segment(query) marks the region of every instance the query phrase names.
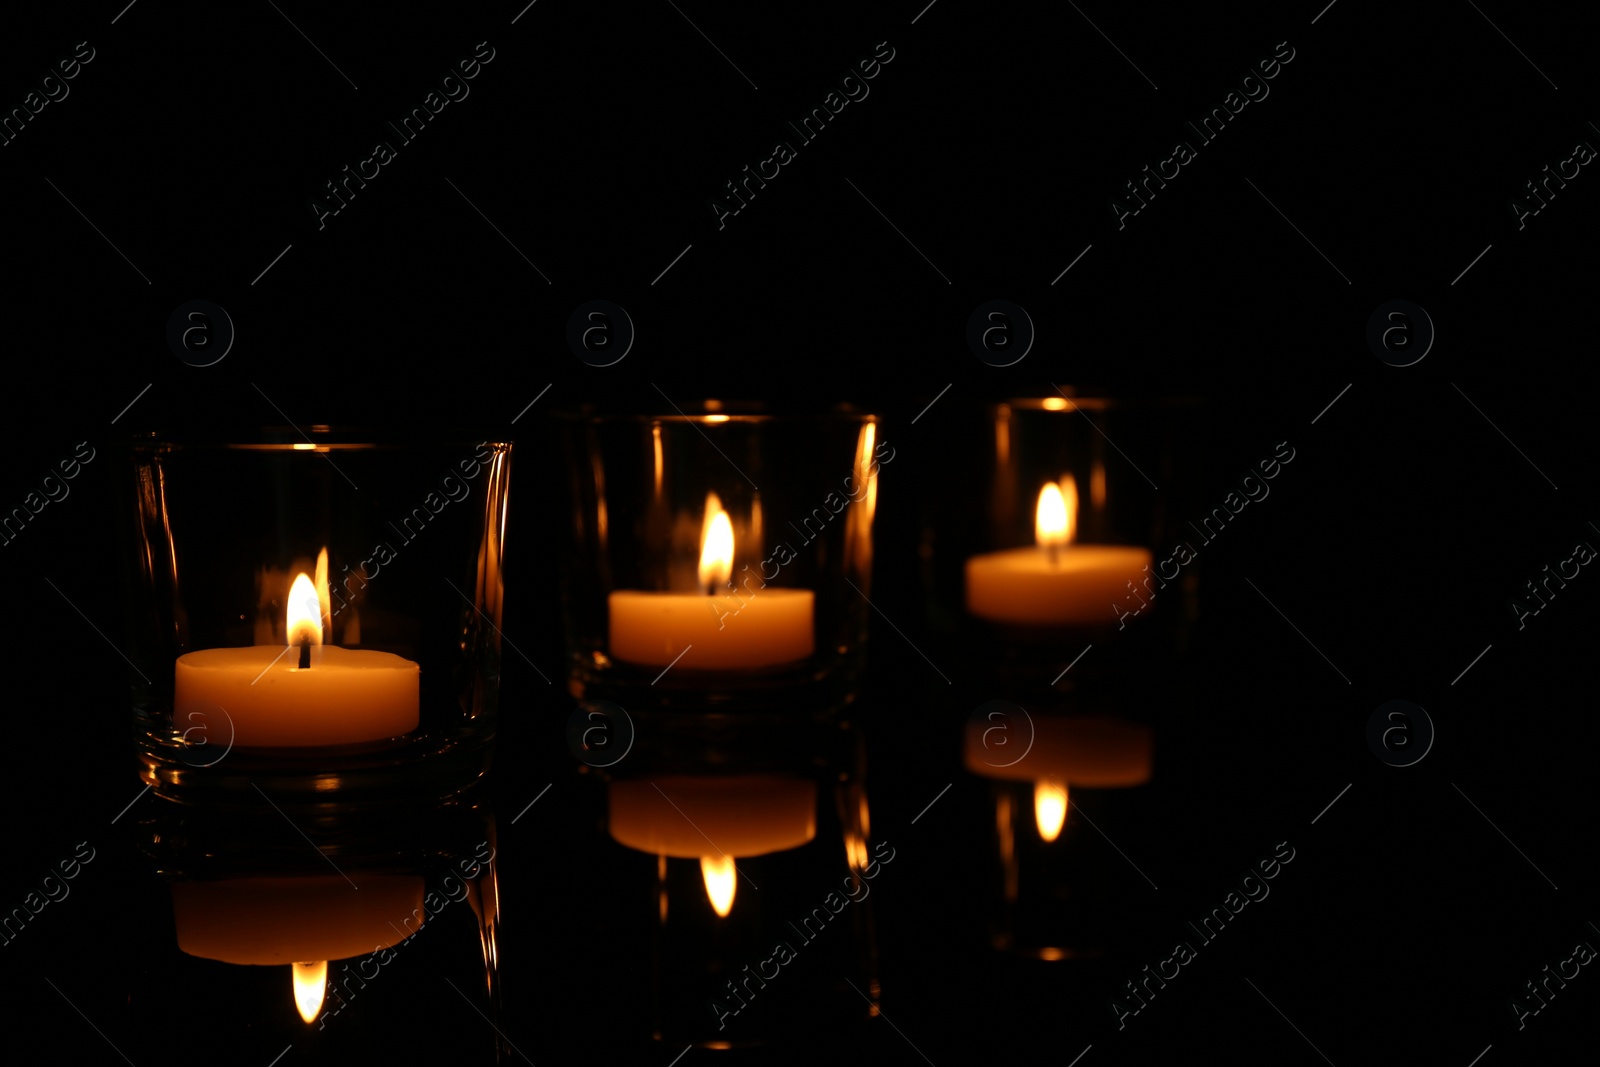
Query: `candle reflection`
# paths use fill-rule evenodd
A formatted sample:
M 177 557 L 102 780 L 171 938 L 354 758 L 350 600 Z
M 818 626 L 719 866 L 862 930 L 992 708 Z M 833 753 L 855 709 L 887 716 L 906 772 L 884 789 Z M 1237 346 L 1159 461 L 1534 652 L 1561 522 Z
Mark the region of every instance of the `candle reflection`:
M 241 1058 L 232 1043 L 280 1039 L 315 1057 L 320 1042 L 356 1042 L 374 1060 L 414 1051 L 415 1008 L 447 980 L 487 1019 L 499 1016 L 498 909 L 492 812 L 471 799 L 434 807 L 419 805 L 359 810 L 326 805 L 314 814 L 299 806 L 260 805 L 260 811 L 154 802 L 139 819 L 140 848 L 152 860 L 138 985 L 130 992 L 130 1009 L 150 1019 L 139 1031 L 161 1046 L 130 1051 L 137 1062 L 210 1063 Z M 462 1063 L 504 1062 L 494 1030 L 478 1038 L 453 1038 Z M 181 1037 L 174 1041 L 169 1021 L 173 1004 L 186 1005 Z M 284 832 L 287 814 L 304 835 Z
M 234 965 L 291 967 L 294 1000 L 304 1021 L 313 1023 L 321 1012 L 330 960 L 355 959 L 368 953 L 393 947 L 416 930 L 402 932 L 392 924 L 425 914 L 423 878 L 416 876 L 363 875 L 361 891 L 338 875 L 299 877 L 232 878 L 216 881 L 180 881 L 170 887 L 178 949 L 188 955 Z
M 326 959 L 312 963 L 292 963 L 294 995 L 296 1006 L 303 1021 L 309 1024 L 316 1020 L 321 1011 L 325 996 L 328 964 Z
M 735 860 L 798 848 L 814 840 L 816 833 L 816 786 L 813 781 L 773 775 L 741 775 L 720 777 L 664 776 L 650 781 L 622 780 L 608 783 L 609 831 L 614 840 L 631 848 L 663 858 L 698 859 L 707 897 L 717 917 L 728 917 L 734 905 L 738 873 Z
M 831 1020 L 859 1022 L 873 1011 L 878 989 L 873 967 L 871 890 L 895 852 L 884 842 L 869 842 L 867 794 L 861 778 L 863 746 L 855 726 L 838 720 L 723 724 L 714 729 L 666 720 L 641 721 L 637 747 L 629 754 L 631 777 L 603 780 L 604 832 L 615 850 L 604 862 L 635 875 L 616 886 L 616 898 L 651 926 L 648 1032 L 658 1041 L 716 1049 L 764 1044 Z
M 1040 837 L 1047 842 L 1056 841 L 1065 822 L 1068 804 L 1068 794 L 1066 784 L 1059 779 L 1047 778 L 1036 782 L 1034 788 L 1035 820 Z
M 730 914 L 737 887 L 735 866 L 732 857 L 723 855 L 716 857 L 705 856 L 699 861 L 708 896 L 714 910 L 719 917 L 725 918 Z
M 1148 726 L 1104 715 L 1029 713 L 1013 704 L 1006 713 L 992 709 L 969 722 L 964 742 L 964 760 L 968 771 L 992 780 L 999 901 L 992 918 L 994 946 L 1046 961 L 1096 956 L 1107 942 L 1121 896 L 1114 885 L 1123 864 L 1101 834 L 1088 831 L 1094 826 L 1117 838 L 1116 807 L 1111 798 L 1151 779 L 1153 734 Z M 998 731 L 995 716 L 1011 719 Z

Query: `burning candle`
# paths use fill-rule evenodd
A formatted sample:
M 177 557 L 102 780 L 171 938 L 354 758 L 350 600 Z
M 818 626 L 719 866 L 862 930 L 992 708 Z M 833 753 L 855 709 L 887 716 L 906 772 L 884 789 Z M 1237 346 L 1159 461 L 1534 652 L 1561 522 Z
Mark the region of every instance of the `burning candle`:
M 738 775 L 715 777 L 666 776 L 650 780 L 614 780 L 608 786 L 610 837 L 627 847 L 661 857 L 699 859 L 708 895 L 717 916 L 729 915 L 734 900 L 737 876 L 734 861 L 800 847 L 815 839 L 816 782 L 773 775 Z
M 719 595 L 723 589 L 735 590 L 732 578 L 735 548 L 732 524 L 715 493 L 708 494 L 698 570 L 698 592 L 615 591 L 608 595 L 610 652 L 615 659 L 635 664 L 664 667 L 675 663 L 688 669 L 727 670 L 769 667 L 810 658 L 814 651 L 814 592 L 807 590 L 780 589 L 748 581 L 737 592 Z
M 1126 596 L 1127 583 L 1140 575 L 1153 559 L 1148 550 L 1133 546 L 1073 544 L 1078 505 L 1075 481 L 1069 475 L 1059 483 L 1046 483 L 1040 492 L 1036 513 L 1036 545 L 970 557 L 966 565 L 966 602 L 969 613 L 993 622 L 1032 625 L 1078 625 L 1112 621 L 1117 616 L 1113 604 Z
M 316 581 L 303 572 L 292 583 L 287 602 L 286 632 L 289 644 L 196 650 L 178 658 L 175 669 L 174 721 L 177 726 L 200 722 L 212 727 L 207 741 L 224 744 L 222 717 L 232 723 L 232 744 L 242 747 L 326 746 L 384 739 L 415 731 L 419 722 L 419 664 L 390 653 L 340 648 L 324 644 L 324 630 L 329 618 L 326 548 L 318 557 Z

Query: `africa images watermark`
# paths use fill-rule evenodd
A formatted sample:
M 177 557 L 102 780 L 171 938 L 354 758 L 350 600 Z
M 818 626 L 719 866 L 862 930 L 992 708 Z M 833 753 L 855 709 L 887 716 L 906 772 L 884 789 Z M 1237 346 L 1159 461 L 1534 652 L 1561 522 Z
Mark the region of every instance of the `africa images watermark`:
M 421 104 L 396 121 L 386 123 L 399 138 L 402 146 L 414 141 L 430 121 L 436 118 L 450 103 L 464 101 L 472 90 L 466 83 L 479 75 L 482 67 L 494 59 L 497 53 L 485 40 L 475 45 L 474 58 L 464 58 L 438 78 L 438 88 L 429 90 Z M 374 143 L 369 157 L 360 161 L 353 172 L 348 164 L 342 168 L 342 177 L 325 182 L 327 193 L 338 206 L 314 198 L 307 203 L 318 222 L 318 230 L 325 229 L 325 219 L 340 214 L 359 189 L 365 189 L 367 180 L 378 178 L 382 167 L 394 161 L 398 154 L 392 142 L 384 140 Z
M 82 468 L 95 458 L 96 452 L 87 440 L 74 444 L 73 457 L 57 459 L 54 470 L 39 478 L 38 489 L 26 493 L 21 505 L 0 516 L 0 545 L 8 545 L 17 538 L 30 521 L 41 513 L 48 504 L 65 500 L 71 491 L 67 483 L 78 476 Z
M 1558 163 L 1554 172 L 1548 164 L 1542 168 L 1542 177 L 1524 182 L 1523 193 L 1529 200 L 1509 200 L 1509 208 L 1517 220 L 1519 231 L 1526 228 L 1526 219 L 1537 215 L 1547 207 L 1547 200 L 1553 200 L 1558 190 L 1566 188 L 1566 181 L 1578 177 L 1582 167 L 1596 158 L 1596 151 L 1588 141 L 1577 141 L 1572 148 L 1572 154 Z
M 1280 441 L 1275 447 L 1273 458 L 1258 460 L 1259 477 L 1254 469 L 1241 477 L 1237 489 L 1229 490 L 1220 505 L 1202 519 L 1199 527 L 1188 523 L 1208 546 L 1229 522 L 1240 514 L 1249 503 L 1265 500 L 1271 491 L 1266 483 L 1281 473 L 1282 467 L 1295 459 L 1296 453 L 1287 441 Z M 1151 574 L 1148 564 L 1141 582 L 1150 599 L 1154 601 L 1157 589 L 1165 589 L 1166 583 L 1177 578 L 1182 568 L 1197 558 L 1198 551 L 1188 542 L 1180 542 L 1169 556 L 1155 565 L 1155 574 Z M 1114 603 L 1110 607 L 1119 620 L 1119 630 L 1125 628 L 1127 620 L 1141 613 L 1149 604 L 1139 592 L 1133 580 L 1128 583 L 1132 601 L 1136 600 L 1139 606 L 1130 610 Z
M 39 80 L 37 88 L 32 88 L 25 94 L 21 106 L 12 108 L 0 118 L 0 147 L 6 147 L 19 137 L 28 124 L 39 116 L 50 103 L 59 103 L 65 100 L 71 91 L 66 83 L 81 74 L 81 68 L 96 57 L 96 50 L 85 40 L 74 45 L 73 58 L 59 60 L 56 69 L 46 74 Z
M 800 920 L 798 928 L 792 921 L 787 923 L 795 932 L 802 947 L 817 938 L 832 918 L 840 914 L 850 903 L 864 900 L 871 892 L 867 883 L 895 858 L 895 850 L 884 840 L 873 847 L 875 859 L 858 872 L 854 871 L 843 880 L 844 896 L 837 890 L 828 891 L 821 904 Z M 725 980 L 723 993 L 738 1004 L 712 997 L 708 1004 L 721 1029 L 725 1029 L 727 1019 L 738 1014 L 748 1006 L 747 1002 L 781 973 L 781 967 L 797 958 L 797 950 L 787 941 L 780 941 L 774 947 L 771 955 L 759 962 L 754 973 L 748 963 L 743 967 L 742 994 L 732 979 Z M 774 965 L 770 974 L 764 969 L 769 963 Z M 886 847 L 888 856 L 881 854 Z M 750 987 L 753 981 L 757 988 Z
M 1527 619 L 1540 613 L 1555 596 L 1558 591 L 1566 588 L 1567 581 L 1579 576 L 1581 568 L 1595 559 L 1595 549 L 1586 541 L 1579 541 L 1574 545 L 1571 555 L 1558 563 L 1554 572 L 1549 564 L 1544 564 L 1541 577 L 1524 582 L 1524 589 L 1527 599 L 1512 598 L 1509 602 L 1510 609 L 1517 621 L 1519 631 L 1525 628 Z
M 1249 903 L 1264 901 L 1270 892 L 1267 882 L 1276 877 L 1295 857 L 1295 851 L 1285 840 L 1275 844 L 1272 858 L 1259 858 L 1255 868 L 1240 878 L 1237 889 L 1230 889 L 1222 903 L 1201 920 L 1199 925 L 1188 922 L 1202 946 L 1215 940 L 1231 920 L 1239 915 Z M 1133 1003 L 1111 999 L 1110 1007 L 1118 1022 L 1118 1030 L 1126 1029 L 1126 1019 L 1140 1013 L 1159 990 L 1182 973 L 1181 967 L 1197 958 L 1197 950 L 1188 940 L 1175 943 L 1171 955 L 1157 963 L 1154 970 L 1147 964 L 1143 969 L 1144 978 L 1125 981 L 1126 993 Z
M 788 524 L 801 536 L 803 544 L 809 545 L 819 537 L 831 519 L 838 516 L 850 505 L 859 502 L 870 492 L 882 464 L 886 464 L 895 458 L 895 450 L 884 440 L 878 443 L 864 472 L 848 474 L 842 481 L 843 495 L 836 491 L 829 491 L 821 504 L 804 517 L 797 527 L 791 519 Z M 759 576 L 751 572 L 748 563 L 742 568 L 743 580 L 736 584 L 731 578 L 725 585 L 731 592 L 720 595 L 720 600 L 708 600 L 708 607 L 717 619 L 719 630 L 725 629 L 727 619 L 738 615 L 748 604 L 741 591 L 753 599 L 759 589 L 763 589 L 778 576 L 781 569 L 798 557 L 798 552 L 787 541 L 780 541 L 761 562 Z M 751 583 L 758 581 L 759 585 L 752 588 Z
M 50 903 L 63 901 L 71 893 L 67 884 L 81 872 L 82 868 L 95 858 L 96 852 L 86 840 L 76 845 L 72 858 L 59 860 L 56 866 L 59 872 L 51 871 L 37 879 L 35 886 L 24 897 L 22 903 L 0 918 L 0 947 L 7 946 L 20 935 L 21 930 Z
M 396 524 L 390 519 L 389 524 L 400 537 L 402 545 L 409 544 L 417 539 L 430 521 L 437 516 L 451 503 L 464 501 L 470 493 L 470 484 L 492 460 L 494 446 L 487 441 L 479 443 L 473 457 L 461 459 L 457 465 L 461 477 L 452 472 L 440 478 L 438 490 L 428 492 L 419 506 L 415 507 Z M 349 605 L 339 588 L 353 600 L 382 569 L 399 557 L 398 551 L 389 541 L 380 541 L 374 547 L 370 556 L 361 561 L 357 572 L 351 572 L 348 563 L 341 568 L 342 580 L 337 577 L 329 585 L 330 601 L 329 619 L 338 615 Z
M 811 143 L 832 119 L 836 118 L 850 103 L 865 101 L 871 90 L 866 83 L 881 73 L 881 65 L 888 65 L 895 57 L 895 51 L 886 40 L 876 43 L 872 58 L 863 58 L 838 80 L 837 88 L 829 91 L 821 103 L 796 123 L 792 121 L 786 123 L 803 145 Z M 707 201 L 720 230 L 724 229 L 726 218 L 738 215 L 747 205 L 746 199 L 754 199 L 757 189 L 764 189 L 767 181 L 779 176 L 782 167 L 794 161 L 798 154 L 794 146 L 786 139 L 775 142 L 769 156 L 756 165 L 755 172 L 747 163 L 742 170 L 743 177 L 725 182 L 725 194 L 736 202 L 738 206 L 713 198 Z M 745 195 L 739 194 L 741 185 Z
M 1594 960 L 1596 953 L 1594 947 L 1586 941 L 1577 941 L 1570 956 L 1560 961 L 1553 971 L 1549 964 L 1544 965 L 1537 986 L 1535 980 L 1526 980 L 1524 984 L 1528 1000 L 1519 1001 L 1514 999 L 1509 1002 L 1510 1010 L 1517 1019 L 1519 1031 L 1526 1027 L 1526 1019 L 1537 1015 L 1547 1006 L 1546 999 L 1553 999 L 1558 991 L 1565 988 L 1566 981 L 1579 976 L 1581 967 Z M 1544 996 L 1540 995 L 1541 986 Z
M 1219 106 L 1200 118 L 1199 123 L 1185 123 L 1204 146 L 1215 140 L 1231 120 L 1237 118 L 1250 103 L 1264 101 L 1271 91 L 1266 82 L 1276 77 L 1295 57 L 1295 51 L 1285 39 L 1274 46 L 1274 59 L 1260 59 L 1251 71 L 1240 78 L 1237 89 L 1230 89 Z M 1146 198 L 1153 199 L 1157 190 L 1166 188 L 1166 180 L 1176 179 L 1182 172 L 1181 168 L 1197 158 L 1198 151 L 1189 140 L 1179 140 L 1173 144 L 1170 156 L 1157 164 L 1154 174 L 1148 165 L 1143 167 L 1143 178 L 1124 182 L 1124 191 L 1138 206 L 1113 198 L 1108 202 L 1120 230 L 1125 229 L 1125 219 L 1139 214 L 1147 205 Z M 1145 196 L 1140 195 L 1140 184 Z
M 441 880 L 438 891 L 430 889 L 423 896 L 422 905 L 403 918 L 395 929 L 401 937 L 392 947 L 375 946 L 373 952 L 353 962 L 357 971 L 351 974 L 351 963 L 344 964 L 341 970 L 344 975 L 343 979 L 330 979 L 329 986 L 335 1005 L 319 1015 L 318 1029 L 325 1029 L 328 1020 L 342 1012 L 356 996 L 358 989 L 365 989 L 367 982 L 381 975 L 382 967 L 396 960 L 395 948 L 407 946 L 428 921 L 436 920 L 439 914 L 452 903 L 465 899 L 469 893 L 468 883 L 490 870 L 496 851 L 486 839 L 477 845 L 472 856 L 456 861 L 461 875 L 448 874 Z

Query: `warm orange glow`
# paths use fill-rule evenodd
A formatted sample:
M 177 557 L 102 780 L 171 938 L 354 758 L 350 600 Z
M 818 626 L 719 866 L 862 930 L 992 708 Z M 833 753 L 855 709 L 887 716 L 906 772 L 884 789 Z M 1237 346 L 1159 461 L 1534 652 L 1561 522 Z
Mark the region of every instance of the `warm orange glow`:
M 1068 804 L 1068 791 L 1064 781 L 1046 778 L 1035 781 L 1034 802 L 1036 822 L 1041 838 L 1047 842 L 1056 840 L 1064 825 Z
M 1063 497 L 1066 520 L 1064 543 L 1070 543 L 1075 540 L 1078 523 L 1079 495 L 1074 477 L 1069 474 L 1063 477 L 1059 483 Z
M 656 422 L 651 426 L 654 464 L 654 487 L 655 495 L 659 498 L 662 492 L 664 477 L 664 457 L 660 423 Z
M 1068 401 L 1061 397 L 1047 397 L 1042 400 L 1042 405 L 1045 410 L 1054 411 L 1059 411 L 1066 410 L 1068 406 Z
M 327 961 L 292 963 L 294 997 L 297 1009 L 303 1021 L 309 1024 L 316 1020 L 320 1013 L 324 1001 L 328 966 Z
M 876 423 L 868 422 L 859 430 L 853 471 L 847 483 L 847 490 L 853 503 L 847 512 L 846 525 L 845 567 L 863 576 L 869 573 L 873 549 L 871 536 L 878 492 L 878 462 L 874 457 L 877 446 Z
M 711 423 L 724 423 L 730 421 L 730 416 L 726 414 L 709 414 L 704 417 L 706 422 Z
M 736 870 L 733 858 L 726 855 L 715 857 L 702 857 L 700 863 L 708 897 L 716 914 L 720 917 L 726 917 L 731 911 L 736 889 Z
M 319 604 L 319 627 L 329 625 L 331 621 L 331 603 L 328 580 L 329 561 L 325 545 L 319 552 L 316 562 L 313 583 L 316 590 Z
M 304 644 L 321 645 L 323 641 L 321 600 L 309 574 L 301 573 L 294 579 L 288 596 L 286 626 L 286 642 L 293 647 Z
M 715 493 L 708 493 L 702 539 L 702 550 L 698 567 L 698 576 L 701 589 L 709 593 L 725 585 L 730 579 L 733 569 L 734 542 L 731 522 Z
M 660 924 L 665 926 L 668 916 L 668 895 L 666 886 L 667 866 L 667 859 L 666 855 L 659 855 L 658 860 L 657 885 L 658 897 L 658 912 Z
M 1044 485 L 1039 495 L 1036 511 L 1036 542 L 1040 547 L 1053 548 L 1068 543 L 1071 538 L 1071 518 L 1061 486 L 1053 481 Z
M 1004 875 L 1004 888 L 1005 898 L 1008 903 L 1015 903 L 1018 899 L 1020 879 L 1020 871 L 1016 855 L 1014 807 L 1012 793 L 1008 790 L 999 792 L 996 798 L 996 824 L 1001 862 Z
M 858 824 L 846 833 L 847 856 L 856 870 L 864 870 L 869 864 L 870 860 L 868 855 L 866 842 L 870 834 L 870 822 L 867 798 L 864 790 L 858 792 L 857 812 Z
M 299 443 L 294 443 L 292 447 L 295 450 L 315 450 L 316 446 L 313 442 L 301 442 Z
M 1077 523 L 1078 497 L 1075 480 L 1068 474 L 1059 482 L 1046 483 L 1041 490 L 1036 510 L 1036 543 L 1041 547 L 1053 549 L 1071 543 L 1074 538 Z

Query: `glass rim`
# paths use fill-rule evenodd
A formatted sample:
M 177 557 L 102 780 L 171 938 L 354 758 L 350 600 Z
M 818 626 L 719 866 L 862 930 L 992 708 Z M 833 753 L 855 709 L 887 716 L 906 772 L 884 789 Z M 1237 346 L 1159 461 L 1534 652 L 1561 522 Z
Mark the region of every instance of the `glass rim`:
M 689 423 L 699 425 L 820 422 L 833 422 L 863 424 L 882 422 L 884 417 L 854 404 L 841 403 L 813 411 L 775 411 L 774 405 L 764 402 L 706 398 L 685 402 L 670 402 L 675 410 L 604 410 L 597 404 L 583 404 L 576 407 L 552 408 L 548 415 L 563 422 L 589 424 L 624 423 L 641 424 L 664 423 Z
M 1204 404 L 1204 399 L 1197 396 L 1146 397 L 1129 399 L 1104 395 L 1086 396 L 1065 395 L 1058 393 L 1053 395 L 1011 397 L 987 404 L 984 409 L 991 414 L 997 414 L 1004 410 L 1043 411 L 1068 413 L 1075 410 L 1098 411 L 1117 409 L 1196 407 Z
M 221 451 L 274 452 L 384 451 L 447 446 L 476 447 L 486 445 L 501 453 L 515 444 L 509 437 L 497 434 L 475 434 L 454 428 L 422 434 L 409 430 L 349 425 L 310 424 L 303 426 L 264 424 L 223 432 L 207 428 L 165 431 L 147 430 L 128 435 L 124 440 L 125 447 L 136 453 L 162 453 L 188 449 Z

